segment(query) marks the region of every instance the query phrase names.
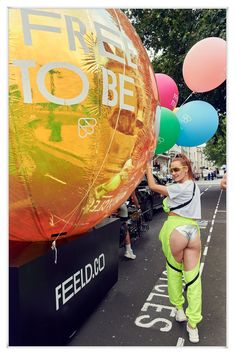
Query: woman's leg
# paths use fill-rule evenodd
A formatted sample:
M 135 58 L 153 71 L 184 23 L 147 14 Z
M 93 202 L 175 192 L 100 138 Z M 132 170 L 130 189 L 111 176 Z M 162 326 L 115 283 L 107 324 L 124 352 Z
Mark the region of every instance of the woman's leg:
M 200 258 L 201 252 L 201 244 L 200 235 L 198 232 L 193 239 L 188 241 L 188 243 L 183 253 L 184 271 L 189 271 L 193 269 L 197 265 Z
M 125 248 L 125 252 L 124 256 L 130 259 L 135 259 L 136 257 L 136 256 L 133 252 L 131 244 L 131 240 L 128 228 L 127 229 L 126 235 L 124 240 Z
M 182 263 L 183 259 L 184 251 L 188 244 L 188 239 L 181 233 L 175 229 L 171 234 L 170 239 L 170 247 L 172 255 L 176 261 L 176 262 L 181 263 Z
M 183 253 L 183 261 L 184 269 L 183 273 L 186 284 L 187 284 L 195 278 L 199 272 L 200 268 L 201 243 L 200 239 L 200 235 L 198 232 L 195 237 L 191 240 L 189 242 Z M 186 310 L 186 314 L 189 321 L 189 325 L 194 329 L 202 319 L 201 311 L 202 309 L 202 298 L 201 279 L 200 275 L 187 289 L 187 294 L 188 306 Z
M 177 269 L 182 270 L 182 266 L 183 254 L 184 250 L 188 243 L 188 240 L 181 233 L 174 229 L 170 236 L 167 259 L 170 264 Z M 177 271 L 175 270 L 167 264 L 168 286 L 168 293 L 170 301 L 173 305 L 175 305 L 177 309 L 181 309 L 185 301 L 182 289 L 183 289 L 182 272 Z

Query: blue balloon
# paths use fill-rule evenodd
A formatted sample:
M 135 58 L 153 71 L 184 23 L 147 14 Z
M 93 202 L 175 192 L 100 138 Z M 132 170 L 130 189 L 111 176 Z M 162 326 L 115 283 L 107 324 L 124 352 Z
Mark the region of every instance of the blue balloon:
M 177 145 L 191 147 L 200 145 L 208 141 L 215 133 L 218 127 L 219 121 L 218 117 L 218 113 L 212 105 L 208 103 L 203 101 L 198 100 L 189 102 L 180 107 L 176 114 L 179 120 L 180 126 L 180 133 L 176 143 Z

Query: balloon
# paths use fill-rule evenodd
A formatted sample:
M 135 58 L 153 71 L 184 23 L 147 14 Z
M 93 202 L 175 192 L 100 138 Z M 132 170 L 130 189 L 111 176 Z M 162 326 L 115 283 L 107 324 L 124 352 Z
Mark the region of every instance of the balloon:
M 206 102 L 198 100 L 199 101 L 191 101 L 180 107 L 176 114 L 179 120 L 180 124 L 180 133 L 176 143 L 181 146 L 185 146 L 190 147 L 197 146 L 206 142 L 214 135 L 218 127 L 218 116 L 217 112 L 213 106 Z
M 226 41 L 220 38 L 216 37 L 210 37 L 202 40 L 196 43 L 189 51 L 186 56 L 184 60 L 183 67 L 183 74 L 184 80 L 187 86 L 194 92 L 200 93 L 209 91 L 217 87 L 225 81 L 226 77 Z
M 157 84 L 159 97 L 160 101 L 160 105 L 169 109 L 172 110 L 176 107 L 177 103 L 178 103 L 179 93 L 177 86 L 174 80 L 169 76 L 165 74 L 160 74 L 156 73 L 155 76 Z
M 29 241 L 54 240 L 84 233 L 108 216 L 126 200 L 142 178 L 148 157 L 148 152 L 156 147 L 155 116 L 158 96 L 153 69 L 143 45 L 128 19 L 119 9 L 30 9 L 9 9 L 9 65 L 10 167 L 9 171 L 10 197 L 9 209 L 10 221 L 10 240 Z
M 161 106 L 158 105 L 156 109 L 156 114 L 155 125 L 155 129 L 156 137 L 159 137 L 160 127 L 161 111 Z
M 176 142 L 179 135 L 180 129 L 180 125 L 178 119 L 174 113 L 170 110 L 166 108 L 162 107 L 161 109 L 160 122 L 160 130 L 157 144 L 155 152 L 155 154 L 159 154 L 164 152 L 168 150 L 174 146 Z

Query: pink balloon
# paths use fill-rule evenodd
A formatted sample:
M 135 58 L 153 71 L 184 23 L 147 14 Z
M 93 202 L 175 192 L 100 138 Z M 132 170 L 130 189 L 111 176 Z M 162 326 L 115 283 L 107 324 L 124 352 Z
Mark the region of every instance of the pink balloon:
M 210 37 L 202 40 L 198 42 L 190 49 L 185 58 L 183 65 L 183 74 L 184 80 L 186 84 L 192 91 L 200 93 L 209 91 L 217 87 L 225 81 L 226 77 L 226 41 L 220 38 L 216 37 Z
M 172 110 L 176 107 L 177 103 L 178 103 L 179 93 L 177 86 L 174 80 L 169 76 L 165 74 L 161 74 L 157 73 L 155 76 L 157 84 L 159 97 L 161 106 L 169 109 Z

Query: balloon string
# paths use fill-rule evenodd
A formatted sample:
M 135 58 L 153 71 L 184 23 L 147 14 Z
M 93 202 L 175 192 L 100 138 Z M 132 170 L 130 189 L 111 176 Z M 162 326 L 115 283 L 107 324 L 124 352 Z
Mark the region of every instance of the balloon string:
M 181 105 L 182 107 L 188 100 L 195 92 L 194 91 L 190 93 L 190 94 L 186 99 Z
M 55 254 L 55 258 L 54 263 L 57 264 L 57 251 L 56 244 L 56 240 L 55 240 L 52 242 L 51 249 L 54 250 Z

